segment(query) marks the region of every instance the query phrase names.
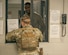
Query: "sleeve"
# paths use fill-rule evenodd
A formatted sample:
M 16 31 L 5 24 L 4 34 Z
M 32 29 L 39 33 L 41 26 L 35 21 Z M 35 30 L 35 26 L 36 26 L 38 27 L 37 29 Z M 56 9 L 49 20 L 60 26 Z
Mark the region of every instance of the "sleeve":
M 15 39 L 15 30 L 12 31 L 7 33 L 6 38 L 7 41 L 14 41 Z
M 40 31 L 40 37 L 39 38 L 42 43 L 43 40 L 43 35 Z
M 43 42 L 41 41 L 43 41 L 43 36 L 42 32 L 38 29 L 37 30 L 37 34 L 39 37 L 39 41 Z

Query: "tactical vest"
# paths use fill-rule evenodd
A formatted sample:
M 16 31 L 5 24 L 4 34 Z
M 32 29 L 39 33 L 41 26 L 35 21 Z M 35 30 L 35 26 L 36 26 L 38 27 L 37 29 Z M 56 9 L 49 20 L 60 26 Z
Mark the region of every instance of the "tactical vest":
M 23 28 L 21 31 L 20 35 L 19 33 L 19 38 L 17 38 L 18 47 L 19 46 L 22 48 L 34 48 L 38 47 L 39 41 L 38 42 L 39 36 L 38 38 L 37 30 L 34 28 Z

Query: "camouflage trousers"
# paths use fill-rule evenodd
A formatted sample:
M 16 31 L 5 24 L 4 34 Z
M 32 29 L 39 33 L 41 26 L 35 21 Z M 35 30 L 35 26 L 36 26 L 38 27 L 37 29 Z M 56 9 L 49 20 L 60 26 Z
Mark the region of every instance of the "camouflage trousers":
M 21 51 L 23 50 L 19 51 L 19 55 L 39 55 L 39 51 L 38 50 L 30 51 Z

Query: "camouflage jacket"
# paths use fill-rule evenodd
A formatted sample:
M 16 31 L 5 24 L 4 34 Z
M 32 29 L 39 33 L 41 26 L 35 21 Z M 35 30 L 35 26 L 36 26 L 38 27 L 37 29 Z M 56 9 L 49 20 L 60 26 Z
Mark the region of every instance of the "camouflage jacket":
M 43 36 L 40 30 L 36 28 L 34 28 L 30 25 L 29 25 L 27 26 L 26 26 L 22 28 L 14 30 L 10 32 L 6 35 L 6 40 L 8 41 L 12 41 L 16 40 L 17 46 L 20 48 L 22 48 L 22 43 L 23 45 L 23 47 L 26 48 L 26 43 L 28 46 L 28 42 L 31 42 L 29 43 L 31 46 L 38 47 L 39 41 L 43 41 Z M 28 38 L 24 37 L 23 33 L 24 33 L 23 29 L 25 29 L 26 32 L 28 28 L 29 29 L 29 28 L 32 29 L 36 30 L 35 31 L 35 36 L 37 36 L 33 38 L 28 41 Z M 36 43 L 32 43 L 32 41 L 34 42 Z M 22 40 L 23 40 L 25 41 L 21 41 Z M 31 30 L 29 30 L 29 31 L 30 31 Z M 27 40 L 25 40 L 25 39 L 26 39 Z

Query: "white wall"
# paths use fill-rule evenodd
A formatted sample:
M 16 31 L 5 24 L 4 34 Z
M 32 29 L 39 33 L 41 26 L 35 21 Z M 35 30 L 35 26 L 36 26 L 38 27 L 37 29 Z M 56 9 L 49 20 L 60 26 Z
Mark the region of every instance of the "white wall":
M 3 22 L 3 34 L 0 34 L 0 55 L 17 55 L 16 49 L 15 46 L 17 45 L 13 44 L 6 44 L 5 41 L 5 18 L 6 20 L 5 13 L 6 11 L 5 10 L 6 6 L 5 8 L 5 0 L 0 0 L 0 1 L 2 4 L 2 17 L 0 17 L 0 20 L 4 21 Z M 0 29 L 0 31 L 1 31 L 1 30 Z
M 60 38 L 52 38 L 48 40 L 50 41 L 46 43 L 44 42 L 45 43 L 40 43 L 40 47 L 43 47 L 44 53 L 42 54 L 47 55 L 68 55 L 68 43 L 67 45 L 68 41 L 68 30 L 67 31 L 67 35 L 64 37 L 60 36 Z M 4 31 L 3 29 L 3 33 L 4 34 L 0 35 L 0 55 L 17 55 L 16 44 L 13 44 L 9 43 L 11 44 L 6 44 L 5 41 L 5 0 L 0 0 L 1 3 L 2 1 L 3 8 L 2 6 L 3 10 L 2 12 L 3 14 L 2 13 L 3 17 L 0 17 L 0 20 L 3 20 L 4 22 L 4 26 L 3 24 L 4 28 L 3 26 Z M 49 9 L 53 10 L 57 10 L 55 9 L 60 10 L 61 15 L 63 12 L 63 0 L 50 0 L 49 7 L 50 5 Z M 65 10 L 64 11 L 67 15 L 68 17 L 68 6 L 67 8 L 68 4 L 68 0 L 65 0 Z M 68 23 L 67 22 L 66 28 L 68 29 Z M 68 18 L 67 19 L 68 21 Z M 50 31 L 50 30 L 49 29 L 49 31 Z M 60 34 L 61 34 L 61 33 L 60 32 Z
M 64 4 L 65 8 L 64 6 L 65 10 L 65 11 L 63 12 L 67 14 L 67 25 L 66 26 L 68 30 L 68 7 L 67 8 L 68 4 L 68 0 L 65 0 L 65 6 Z M 63 41 L 64 43 L 68 43 L 68 31 L 67 29 L 66 31 L 67 35 L 63 38 Z
M 63 13 L 63 0 L 50 0 L 50 10 L 59 10 L 60 11 L 60 19 L 59 20 L 60 20 L 59 26 L 60 25 L 60 28 L 61 28 L 61 17 Z M 68 40 L 68 37 L 67 36 L 68 36 L 68 31 L 66 30 L 66 36 L 65 37 L 60 36 L 60 38 L 59 39 L 56 38 L 56 39 L 54 39 L 52 38 L 52 39 L 50 39 L 50 42 L 60 42 L 60 43 L 68 43 L 67 39 Z M 64 0 L 64 13 L 67 14 L 67 16 L 68 16 L 68 7 L 67 6 L 68 5 L 68 0 Z M 68 23 L 66 24 L 66 28 L 68 27 Z M 62 32 L 62 30 L 61 30 L 60 35 L 61 35 Z M 68 18 L 68 17 L 67 17 Z M 68 20 L 68 19 L 67 19 Z
M 68 44 L 67 45 L 68 41 L 68 23 L 66 25 L 67 30 L 66 28 L 66 36 L 64 37 L 61 36 L 58 38 L 50 38 L 50 35 L 49 38 L 49 43 L 40 43 L 40 46 L 43 47 L 44 51 L 44 55 L 68 55 L 68 46 L 67 48 Z M 59 10 L 60 12 L 60 19 L 61 21 L 61 16 L 63 12 L 63 0 L 50 0 L 49 6 L 49 10 Z M 64 13 L 66 13 L 68 17 L 68 8 L 68 6 L 67 8 L 68 4 L 68 0 L 64 0 L 65 4 L 64 2 Z M 56 25 L 60 25 L 60 29 L 61 28 L 61 24 L 60 23 Z M 67 16 L 67 22 L 68 22 L 68 18 Z M 61 35 L 62 32 L 60 32 L 60 36 Z M 61 31 L 61 29 L 59 30 Z M 49 24 L 49 26 L 50 26 L 50 25 Z M 50 31 L 50 30 L 49 29 L 49 31 Z

